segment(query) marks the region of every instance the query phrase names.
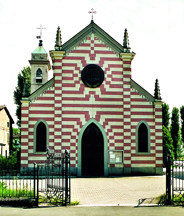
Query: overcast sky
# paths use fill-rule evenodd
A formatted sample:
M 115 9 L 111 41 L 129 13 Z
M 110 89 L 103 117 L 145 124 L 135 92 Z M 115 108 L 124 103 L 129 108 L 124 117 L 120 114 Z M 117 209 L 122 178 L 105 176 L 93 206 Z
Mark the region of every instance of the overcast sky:
M 173 107 L 181 107 L 184 103 L 184 98 L 183 94 L 184 90 L 184 0 L 55 0 L 49 1 L 43 0 L 0 0 L 0 59 L 1 63 L 0 74 L 0 105 L 6 105 L 15 122 L 17 121 L 15 114 L 16 106 L 14 105 L 13 92 L 17 84 L 17 75 L 24 67 L 29 66 L 29 61 L 31 58 L 31 53 L 38 47 L 38 41 L 36 38 L 40 33 L 37 28 L 41 24 L 47 28 L 43 30 L 43 46 L 47 52 L 54 49 L 57 26 L 60 26 L 62 35 L 62 42 L 65 42 L 89 24 L 91 20 L 91 15 L 87 13 L 93 8 L 97 12 L 94 16 L 94 22 L 121 44 L 123 43 L 124 28 L 128 28 L 129 39 L 131 50 L 137 53 L 132 63 L 132 79 L 153 95 L 155 82 L 156 78 L 158 78 L 163 101 L 170 105 L 170 112 Z

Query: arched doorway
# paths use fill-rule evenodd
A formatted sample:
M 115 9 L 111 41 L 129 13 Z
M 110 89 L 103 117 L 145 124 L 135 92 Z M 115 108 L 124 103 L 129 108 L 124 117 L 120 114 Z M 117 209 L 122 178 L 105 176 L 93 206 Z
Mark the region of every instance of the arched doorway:
M 104 141 L 103 136 L 100 130 L 97 126 L 96 124 L 92 123 L 88 125 L 88 126 L 85 130 L 82 137 L 82 158 L 81 156 L 82 162 L 81 160 L 82 164 L 82 176 L 104 176 Z

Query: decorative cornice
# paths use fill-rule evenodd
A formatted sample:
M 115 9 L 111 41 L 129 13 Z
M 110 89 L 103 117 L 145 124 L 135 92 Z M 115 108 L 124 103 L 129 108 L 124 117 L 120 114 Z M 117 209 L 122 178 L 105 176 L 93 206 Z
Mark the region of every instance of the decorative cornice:
M 146 98 L 153 103 L 155 100 L 155 98 L 148 92 L 134 81 L 135 80 L 130 79 L 131 86 L 135 89 L 141 94 L 145 96 L 145 98 Z
M 29 98 L 25 97 L 27 98 L 23 98 L 19 101 L 21 101 L 21 104 L 29 104 L 30 102 Z
M 132 52 L 131 53 L 127 53 L 121 52 L 119 55 L 119 57 L 123 60 L 128 60 L 132 61 L 133 60 L 135 55 L 137 54 Z
M 154 105 L 162 105 L 163 103 L 163 102 L 159 100 L 155 100 L 154 103 Z
M 44 61 L 34 60 L 29 60 L 30 65 L 34 65 L 32 64 L 37 65 L 39 64 L 40 65 L 47 65 L 49 70 L 51 69 L 50 61 L 48 60 Z
M 64 51 L 60 51 L 53 50 L 49 51 L 52 61 L 54 61 L 56 59 L 62 59 L 65 55 L 66 52 Z

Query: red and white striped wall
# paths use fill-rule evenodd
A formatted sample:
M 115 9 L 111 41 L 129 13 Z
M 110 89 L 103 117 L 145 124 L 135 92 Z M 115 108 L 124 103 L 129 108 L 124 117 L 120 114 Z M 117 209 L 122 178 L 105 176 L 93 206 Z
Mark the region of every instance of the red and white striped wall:
M 46 122 L 49 128 L 49 148 L 54 150 L 60 152 L 66 149 L 70 150 L 71 156 L 71 166 L 77 169 L 78 165 L 78 136 L 83 126 L 91 119 L 95 119 L 104 128 L 107 138 L 107 142 L 108 150 L 124 150 L 124 164 L 109 164 L 108 167 L 115 168 L 123 168 L 129 172 L 134 168 L 149 167 L 154 169 L 162 167 L 162 107 L 160 102 L 152 102 L 131 85 L 131 62 L 135 54 L 131 53 L 116 53 L 93 33 L 77 45 L 67 53 L 63 51 L 50 51 L 53 63 L 54 77 L 46 89 L 42 92 L 35 93 L 29 101 L 25 99 L 22 104 L 21 149 L 21 166 L 33 166 L 33 162 L 40 162 L 46 159 L 46 155 L 34 153 L 34 128 L 36 124 L 40 119 Z M 103 83 L 98 88 L 89 88 L 85 86 L 81 79 L 81 71 L 87 64 L 97 64 L 103 69 L 105 76 Z M 137 154 L 136 149 L 136 127 L 142 121 L 146 122 L 150 129 L 150 154 Z

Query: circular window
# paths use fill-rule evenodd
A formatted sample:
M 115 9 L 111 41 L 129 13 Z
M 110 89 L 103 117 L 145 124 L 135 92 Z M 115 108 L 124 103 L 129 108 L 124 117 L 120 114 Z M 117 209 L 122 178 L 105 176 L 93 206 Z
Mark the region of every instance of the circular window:
M 99 86 L 100 86 L 104 79 L 104 74 L 103 70 L 97 65 L 92 64 L 88 65 L 82 70 L 81 77 L 82 80 L 86 86 L 91 88 L 95 88 Z

